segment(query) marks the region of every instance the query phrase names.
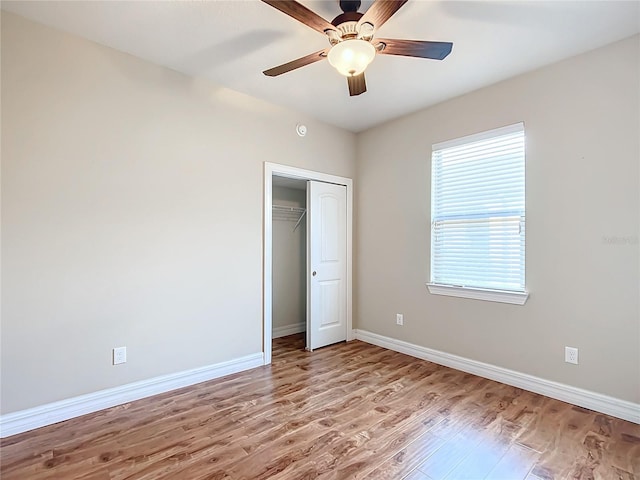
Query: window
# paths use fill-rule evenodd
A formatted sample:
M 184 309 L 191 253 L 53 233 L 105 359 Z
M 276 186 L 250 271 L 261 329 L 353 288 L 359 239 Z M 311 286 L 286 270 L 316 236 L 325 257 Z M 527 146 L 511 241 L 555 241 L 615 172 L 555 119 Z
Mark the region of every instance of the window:
M 524 126 L 520 123 L 513 125 L 434 145 L 432 154 L 431 225 L 431 279 L 428 286 L 431 293 L 519 304 L 524 304 L 528 295 L 525 290 L 525 169 Z

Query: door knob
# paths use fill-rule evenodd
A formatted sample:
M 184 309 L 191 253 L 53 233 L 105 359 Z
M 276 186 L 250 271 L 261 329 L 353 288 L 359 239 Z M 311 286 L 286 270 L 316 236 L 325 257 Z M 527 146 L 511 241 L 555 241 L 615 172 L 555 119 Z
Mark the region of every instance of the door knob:
M 313 271 L 312 274 L 312 276 L 316 276 L 317 272 L 315 271 Z

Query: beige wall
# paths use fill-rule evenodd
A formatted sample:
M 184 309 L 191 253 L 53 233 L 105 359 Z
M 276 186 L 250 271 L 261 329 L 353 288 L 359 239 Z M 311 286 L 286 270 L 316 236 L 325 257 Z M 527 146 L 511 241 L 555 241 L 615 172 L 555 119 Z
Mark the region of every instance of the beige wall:
M 304 217 L 294 232 L 295 221 L 274 220 L 272 230 L 272 288 L 273 292 L 272 315 L 273 328 L 298 325 L 306 322 L 306 217 Z M 306 208 L 306 190 L 281 187 L 273 187 L 272 199 L 274 205 L 279 205 Z
M 2 398 L 2 414 L 143 379 L 238 358 L 262 350 L 262 240 L 263 162 L 268 161 L 350 177 L 354 176 L 355 136 L 296 113 L 181 74 L 2 12 Z M 128 363 L 115 367 L 111 365 L 111 347 L 128 346 Z M 296 122 L 304 122 L 310 130 L 304 139 L 295 135 Z M 332 144 L 332 155 L 326 156 L 325 145 Z
M 357 192 L 357 328 L 627 400 L 640 403 L 639 219 L 640 217 L 639 36 L 600 49 L 475 92 L 358 135 Z M 429 280 L 430 231 L 430 160 L 431 144 L 524 120 L 526 136 L 527 236 L 527 285 L 531 295 L 525 307 L 431 295 L 424 284 Z M 579 347 L 581 363 L 577 366 L 564 363 L 564 345 Z M 404 327 L 395 326 L 395 312 L 404 313 Z

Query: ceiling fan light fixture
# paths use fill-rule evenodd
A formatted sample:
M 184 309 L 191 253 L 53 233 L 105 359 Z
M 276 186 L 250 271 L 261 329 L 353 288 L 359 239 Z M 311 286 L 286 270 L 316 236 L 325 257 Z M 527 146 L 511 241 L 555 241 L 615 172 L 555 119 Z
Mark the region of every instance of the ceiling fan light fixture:
M 369 42 L 364 40 L 353 38 L 355 39 L 347 39 L 333 46 L 328 54 L 329 63 L 341 74 L 347 77 L 356 76 L 364 72 L 367 67 L 375 57 L 376 51 L 375 47 Z

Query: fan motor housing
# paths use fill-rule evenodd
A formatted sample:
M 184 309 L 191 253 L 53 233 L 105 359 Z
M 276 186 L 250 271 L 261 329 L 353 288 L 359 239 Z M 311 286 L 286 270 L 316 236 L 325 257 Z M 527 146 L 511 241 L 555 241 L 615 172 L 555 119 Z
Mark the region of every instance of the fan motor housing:
M 339 0 L 339 5 L 342 11 L 345 12 L 357 12 L 361 5 L 361 1 L 359 0 Z
M 332 20 L 331 24 L 337 27 L 344 23 L 353 22 L 358 22 L 363 15 L 362 13 L 356 12 L 344 12 L 336 17 Z

